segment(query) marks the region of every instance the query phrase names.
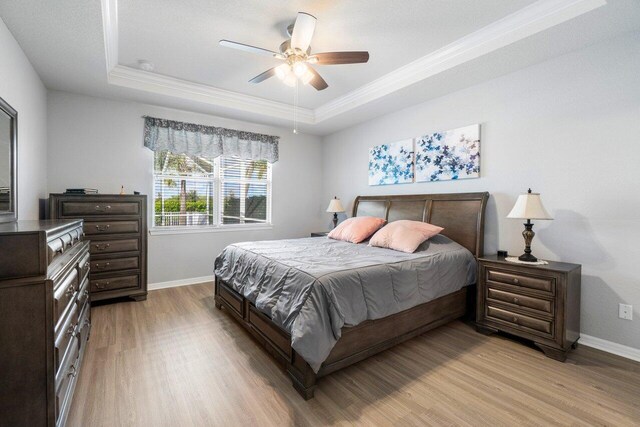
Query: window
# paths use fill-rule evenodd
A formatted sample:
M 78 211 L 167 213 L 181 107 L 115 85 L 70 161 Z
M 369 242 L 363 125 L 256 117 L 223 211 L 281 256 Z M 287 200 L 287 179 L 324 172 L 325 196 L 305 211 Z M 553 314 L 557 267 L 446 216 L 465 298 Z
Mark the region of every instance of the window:
M 224 227 L 230 225 L 271 224 L 271 165 L 266 161 L 254 161 L 222 156 L 213 159 L 184 155 L 177 155 L 164 151 L 154 153 L 154 226 L 158 228 L 167 227 Z

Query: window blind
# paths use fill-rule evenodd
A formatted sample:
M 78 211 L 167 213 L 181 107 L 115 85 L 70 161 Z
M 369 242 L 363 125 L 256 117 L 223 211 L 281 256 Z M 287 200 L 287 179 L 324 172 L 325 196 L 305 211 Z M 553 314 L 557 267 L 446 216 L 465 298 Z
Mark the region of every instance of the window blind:
M 271 164 L 263 160 L 242 160 L 236 157 L 220 156 L 214 159 L 163 152 L 155 152 L 154 163 L 154 226 L 161 227 L 217 226 L 250 224 L 271 223 Z

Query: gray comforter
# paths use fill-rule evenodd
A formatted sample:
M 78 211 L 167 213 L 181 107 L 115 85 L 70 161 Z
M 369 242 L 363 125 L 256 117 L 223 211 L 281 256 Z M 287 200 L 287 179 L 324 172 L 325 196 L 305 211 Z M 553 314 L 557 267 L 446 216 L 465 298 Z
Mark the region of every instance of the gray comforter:
M 317 372 L 339 338 L 342 326 L 354 326 L 366 320 L 383 318 L 456 291 L 475 282 L 476 264 L 474 257 L 468 250 L 444 236 L 437 235 L 412 254 L 323 238 L 311 238 L 237 243 L 226 247 L 215 261 L 215 274 L 252 302 L 278 325 L 291 335 L 293 349 Z

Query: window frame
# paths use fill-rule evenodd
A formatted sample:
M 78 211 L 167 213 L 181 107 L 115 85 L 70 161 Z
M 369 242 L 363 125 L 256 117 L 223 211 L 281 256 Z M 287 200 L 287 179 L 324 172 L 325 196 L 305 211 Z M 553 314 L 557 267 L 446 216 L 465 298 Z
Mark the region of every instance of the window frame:
M 149 231 L 150 235 L 173 234 L 184 234 L 233 231 L 260 230 L 269 230 L 273 228 L 272 219 L 272 201 L 273 197 L 272 188 L 272 164 L 267 161 L 267 175 L 264 181 L 248 179 L 242 173 L 240 179 L 224 179 L 221 164 L 223 156 L 219 156 L 208 161 L 213 161 L 213 178 L 200 176 L 182 175 L 188 179 L 212 181 L 213 185 L 213 198 L 216 202 L 213 207 L 213 213 L 214 223 L 210 225 L 187 225 L 165 226 L 155 226 L 155 218 L 156 192 L 155 185 L 157 179 L 165 179 L 170 178 L 175 179 L 179 175 L 168 175 L 162 172 L 157 173 L 154 166 L 152 172 L 153 191 L 150 200 L 151 206 L 150 213 L 151 217 Z M 222 224 L 223 212 L 223 200 L 222 185 L 224 181 L 237 183 L 241 186 L 248 183 L 266 183 L 266 222 L 259 223 L 237 224 Z M 242 170 L 244 170 L 246 160 L 238 159 L 242 162 Z M 244 198 L 240 198 L 242 207 L 245 202 Z M 155 166 L 155 154 L 154 152 L 154 164 Z

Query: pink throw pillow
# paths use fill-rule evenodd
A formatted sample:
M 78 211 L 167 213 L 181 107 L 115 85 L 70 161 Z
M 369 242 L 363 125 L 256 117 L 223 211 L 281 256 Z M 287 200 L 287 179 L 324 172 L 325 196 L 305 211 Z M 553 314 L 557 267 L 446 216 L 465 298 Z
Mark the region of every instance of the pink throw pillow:
M 384 219 L 375 217 L 364 216 L 362 217 L 353 217 L 346 220 L 341 223 L 328 234 L 328 237 L 333 239 L 346 241 L 354 243 L 359 243 L 365 240 L 382 227 L 386 222 Z
M 425 222 L 406 220 L 398 220 L 388 224 L 374 234 L 369 243 L 370 246 L 386 248 L 409 253 L 413 253 L 423 242 L 440 233 L 443 228 Z

